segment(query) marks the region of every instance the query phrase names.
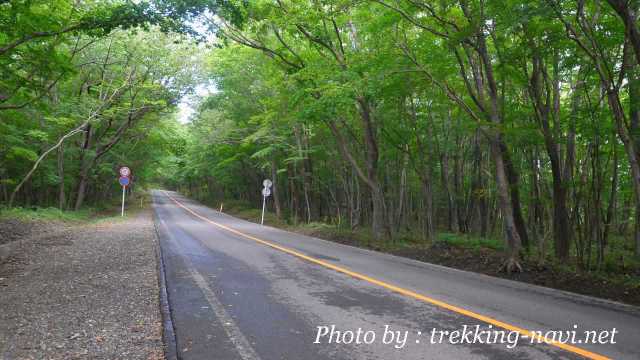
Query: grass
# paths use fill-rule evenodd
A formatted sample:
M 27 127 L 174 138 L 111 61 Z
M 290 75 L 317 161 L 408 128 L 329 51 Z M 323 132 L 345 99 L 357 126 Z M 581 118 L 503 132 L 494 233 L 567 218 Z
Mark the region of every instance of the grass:
M 104 204 L 96 208 L 90 207 L 85 207 L 77 211 L 68 210 L 64 211 L 54 207 L 27 207 L 29 208 L 16 207 L 12 208 L 0 207 L 0 219 L 17 219 L 25 222 L 34 221 L 61 221 L 74 223 L 89 222 L 112 221 L 121 219 L 120 212 L 121 202 L 116 202 Z M 149 192 L 145 191 L 139 191 L 125 203 L 125 217 L 132 215 L 143 209 L 148 207 L 151 202 L 151 196 Z
M 271 212 L 266 212 L 264 224 L 322 238 L 348 243 L 381 251 L 390 251 L 407 248 L 423 248 L 431 244 L 421 239 L 418 233 L 406 231 L 396 235 L 393 240 L 375 240 L 370 229 L 361 227 L 356 229 L 352 229 L 348 227 L 319 222 L 293 224 L 279 219 Z M 477 250 L 483 248 L 487 248 L 498 251 L 503 250 L 503 244 L 499 239 L 491 238 L 485 238 L 464 234 L 442 232 L 438 234 L 438 242 L 444 243 L 455 246 Z M 253 208 L 250 203 L 243 201 L 228 201 L 223 204 L 223 211 L 243 219 L 259 223 L 261 215 L 261 209 Z M 210 204 L 214 208 L 219 209 L 220 204 Z
M 232 201 L 226 201 L 222 204 L 223 208 L 223 212 L 228 213 L 243 219 L 254 222 L 259 223 L 261 219 L 262 210 L 254 207 L 248 202 L 239 200 Z M 285 227 L 288 225 L 276 217 L 274 213 L 270 212 L 265 212 L 265 217 L 264 221 L 265 225 L 277 227 Z M 220 209 L 220 203 L 202 200 L 200 201 L 215 209 Z
M 498 239 L 492 238 L 486 238 L 465 234 L 461 234 L 442 232 L 438 234 L 438 241 L 450 245 L 477 250 L 481 248 L 487 248 L 498 251 L 502 251 L 504 248 L 503 242 Z
M 14 208 L 4 208 L 0 209 L 0 219 L 5 219 L 9 218 L 16 219 L 23 221 L 50 220 L 73 222 L 78 222 L 87 221 L 92 217 L 93 209 L 88 208 L 77 211 L 61 211 L 60 209 L 52 207 L 44 208 L 37 207 L 27 208 L 16 207 Z

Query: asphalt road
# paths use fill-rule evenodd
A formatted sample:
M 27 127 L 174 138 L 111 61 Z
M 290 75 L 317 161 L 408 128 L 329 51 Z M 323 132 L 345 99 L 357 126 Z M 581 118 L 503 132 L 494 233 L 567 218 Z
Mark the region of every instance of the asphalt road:
M 244 221 L 218 212 L 173 192 L 153 191 L 156 225 L 160 238 L 171 318 L 178 358 L 187 359 L 566 359 L 595 358 L 640 359 L 640 309 L 615 303 L 456 270 L 342 245 Z M 545 344 L 523 337 L 529 330 L 546 332 L 550 330 L 576 331 L 573 344 Z M 599 331 L 603 344 L 584 343 L 585 331 Z

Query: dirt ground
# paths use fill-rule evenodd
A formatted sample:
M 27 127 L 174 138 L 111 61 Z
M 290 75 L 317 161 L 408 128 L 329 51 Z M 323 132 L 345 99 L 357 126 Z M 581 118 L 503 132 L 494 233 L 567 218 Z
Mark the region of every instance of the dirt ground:
M 159 307 L 156 255 L 157 240 L 150 211 L 144 211 L 129 217 L 81 224 L 68 224 L 61 222 L 24 223 L 19 221 L 0 221 L 0 232 L 5 240 L 20 241 L 20 251 L 0 265 L 0 359 L 162 359 L 162 325 Z
M 67 226 L 63 223 L 58 224 L 46 221 L 28 222 L 28 223 L 21 220 L 10 218 L 0 219 L 0 245 L 6 244 L 13 241 L 25 238 L 33 234 L 34 235 L 41 234 L 46 232 L 57 225 L 62 226 Z

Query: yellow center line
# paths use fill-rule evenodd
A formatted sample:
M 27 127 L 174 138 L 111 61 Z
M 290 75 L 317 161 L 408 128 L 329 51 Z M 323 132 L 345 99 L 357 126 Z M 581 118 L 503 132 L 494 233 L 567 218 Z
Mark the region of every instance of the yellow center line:
M 368 276 L 315 258 L 296 251 L 253 236 L 239 231 L 211 220 L 199 214 L 185 206 L 165 191 L 163 193 L 179 206 L 196 217 L 213 225 L 232 233 L 286 253 L 307 261 L 321 266 L 350 276 L 384 288 L 392 291 L 454 312 L 510 331 L 514 331 L 533 339 L 591 359 L 598 360 L 606 360 L 611 358 L 571 345 L 566 344 L 541 336 L 536 333 L 469 310 L 426 296 L 404 288 L 387 283 L 383 281 Z

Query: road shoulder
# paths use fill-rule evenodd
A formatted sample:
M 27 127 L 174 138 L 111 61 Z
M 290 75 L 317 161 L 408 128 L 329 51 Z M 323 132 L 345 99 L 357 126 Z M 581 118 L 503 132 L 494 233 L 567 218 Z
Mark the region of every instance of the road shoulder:
M 29 236 L 20 240 L 22 249 L 17 256 L 0 266 L 0 292 L 0 309 L 0 358 L 7 359 L 29 358 L 101 358 L 162 359 L 162 323 L 159 309 L 156 249 L 157 241 L 150 211 L 146 210 L 122 219 L 112 219 L 68 227 L 52 223 L 49 230 L 38 236 Z

